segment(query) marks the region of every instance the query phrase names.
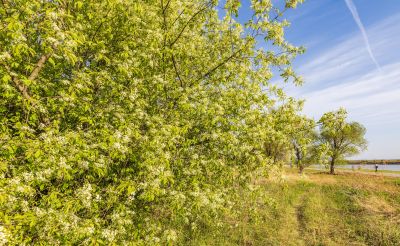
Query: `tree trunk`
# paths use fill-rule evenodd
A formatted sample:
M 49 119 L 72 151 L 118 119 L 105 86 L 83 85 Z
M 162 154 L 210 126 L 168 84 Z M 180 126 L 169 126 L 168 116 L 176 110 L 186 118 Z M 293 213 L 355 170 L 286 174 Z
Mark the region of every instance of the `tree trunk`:
M 299 174 L 303 174 L 304 166 L 303 165 L 299 165 Z
M 302 162 L 302 158 L 300 150 L 300 148 L 299 148 L 295 145 L 294 145 L 296 157 L 296 165 L 299 169 L 299 174 L 302 174 L 303 172 L 304 167 Z
M 332 158 L 330 165 L 330 174 L 334 175 L 335 173 L 334 167 L 335 163 L 335 158 Z

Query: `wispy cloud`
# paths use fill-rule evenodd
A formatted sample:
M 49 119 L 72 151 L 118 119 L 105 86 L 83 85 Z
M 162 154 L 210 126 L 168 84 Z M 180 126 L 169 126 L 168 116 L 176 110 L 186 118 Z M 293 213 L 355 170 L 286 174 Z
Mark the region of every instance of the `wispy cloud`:
M 396 63 L 382 66 L 382 72 L 374 70 L 363 76 L 356 78 L 347 80 L 343 83 L 320 90 L 307 93 L 302 95 L 306 100 L 304 111 L 307 115 L 312 116 L 317 119 L 325 112 L 338 109 L 340 107 L 345 107 L 349 113 L 349 119 L 360 122 L 367 127 L 367 138 L 369 142 L 368 150 L 356 158 L 369 158 L 373 159 L 386 158 L 391 158 L 395 159 L 399 157 L 400 145 L 398 141 L 400 138 L 400 106 L 400 67 L 400 63 Z
M 378 69 L 379 70 L 380 70 L 380 66 L 375 58 L 370 45 L 368 37 L 363 24 L 359 16 L 357 9 L 352 0 L 345 0 L 346 4 L 350 11 L 361 32 L 364 39 L 365 44 L 370 57 L 375 64 Z
M 332 47 L 330 46 L 324 51 L 309 59 L 309 62 L 301 65 L 297 70 L 305 79 L 305 85 L 302 87 L 287 87 L 289 94 L 293 96 L 306 99 L 306 113 L 317 118 L 324 112 L 335 109 L 341 106 L 348 108 L 357 119 L 371 123 L 377 123 L 382 122 L 385 112 L 390 112 L 392 116 L 397 116 L 396 120 L 400 123 L 400 81 L 400 61 L 398 55 L 392 51 L 400 49 L 400 30 L 396 24 L 400 22 L 400 14 L 397 15 L 390 17 L 371 27 L 368 31 L 373 37 L 375 46 L 374 47 L 384 63 L 380 71 L 375 70 L 371 70 L 371 65 L 364 49 L 359 44 L 361 38 L 357 35 L 350 36 L 344 41 Z
M 329 46 L 324 50 L 308 58 L 306 63 L 302 63 L 296 70 L 305 78 L 305 86 L 299 87 L 286 86 L 289 94 L 298 98 L 306 99 L 304 112 L 308 115 L 317 119 L 325 112 L 344 107 L 348 110 L 350 119 L 360 122 L 367 127 L 367 137 L 370 143 L 367 151 L 356 158 L 398 158 L 400 147 L 400 103 L 400 60 L 397 52 L 400 48 L 400 29 L 398 25 L 400 21 L 400 13 L 387 18 L 367 29 L 371 39 L 375 53 L 382 63 L 380 71 L 374 68 L 364 47 L 359 45 L 363 38 L 357 34 L 348 35 L 345 40 L 333 46 Z
M 382 73 L 375 70 L 357 78 L 345 80 L 344 82 L 324 89 L 310 92 L 302 95 L 306 100 L 305 111 L 309 114 L 318 117 L 324 112 L 336 109 L 342 106 L 348 109 L 354 119 L 369 125 L 380 125 L 388 123 L 388 117 L 390 117 L 390 123 L 394 120 L 400 124 L 400 107 L 396 106 L 400 104 L 400 63 L 394 63 L 382 67 Z
M 370 61 L 368 54 L 363 46 L 358 45 L 363 41 L 361 35 L 352 34 L 343 41 L 334 45 L 330 45 L 324 50 L 307 58 L 306 62 L 295 68 L 298 73 L 304 77 L 305 85 L 299 88 L 288 88 L 292 95 L 302 96 L 311 91 L 319 90 L 352 80 L 357 79 L 361 76 L 365 75 L 366 71 L 370 71 L 373 67 Z M 382 65 L 390 64 L 399 61 L 398 53 L 393 51 L 400 50 L 400 28 L 397 27 L 400 22 L 400 14 L 387 18 L 369 28 L 367 32 L 371 34 L 371 39 L 375 53 L 382 63 Z

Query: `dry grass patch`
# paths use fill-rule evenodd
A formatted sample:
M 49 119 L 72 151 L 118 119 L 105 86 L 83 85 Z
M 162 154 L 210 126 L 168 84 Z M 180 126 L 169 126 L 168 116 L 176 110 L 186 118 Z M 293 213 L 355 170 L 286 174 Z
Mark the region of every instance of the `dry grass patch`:
M 398 209 L 387 202 L 387 201 L 382 198 L 373 195 L 362 199 L 358 199 L 358 205 L 370 213 L 380 214 L 389 215 L 396 214 Z

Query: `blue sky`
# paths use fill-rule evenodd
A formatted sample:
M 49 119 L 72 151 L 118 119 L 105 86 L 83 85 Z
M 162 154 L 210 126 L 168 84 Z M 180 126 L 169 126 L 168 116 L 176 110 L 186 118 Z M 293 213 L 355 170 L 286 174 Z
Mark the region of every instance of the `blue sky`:
M 348 110 L 350 120 L 360 122 L 367 128 L 368 150 L 353 158 L 378 159 L 400 159 L 400 0 L 307 0 L 295 10 L 288 11 L 286 18 L 293 23 L 286 31 L 286 39 L 290 42 L 297 45 L 304 45 L 308 51 L 294 61 L 294 69 L 304 78 L 305 84 L 301 87 L 285 85 L 287 93 L 298 98 L 306 99 L 304 113 L 317 119 L 325 112 L 344 107 Z M 248 15 L 248 1 L 242 1 L 242 7 L 240 15 Z M 365 37 L 361 28 L 365 28 Z M 274 78 L 274 82 L 278 82 L 278 78 Z
M 292 25 L 287 31 L 287 39 L 293 43 L 307 46 L 307 53 L 295 60 L 294 69 L 305 78 L 305 86 L 299 87 L 288 86 L 287 91 L 293 96 L 306 99 L 304 113 L 317 119 L 325 112 L 336 109 L 342 106 L 348 110 L 350 120 L 358 121 L 367 127 L 368 150 L 354 158 L 372 159 L 389 158 L 400 158 L 400 0 L 353 0 L 352 2 L 368 37 L 372 58 L 361 31 L 345 0 L 309 0 L 288 15 L 288 19 L 292 21 Z

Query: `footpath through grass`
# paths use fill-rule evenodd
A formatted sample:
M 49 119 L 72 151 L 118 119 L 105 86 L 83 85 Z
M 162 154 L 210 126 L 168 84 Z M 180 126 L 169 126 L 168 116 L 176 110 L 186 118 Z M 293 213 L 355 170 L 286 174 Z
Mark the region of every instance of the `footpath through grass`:
M 215 226 L 215 228 L 203 228 L 202 232 L 190 239 L 191 244 L 196 245 L 400 245 L 400 178 L 383 177 L 351 173 L 343 173 L 334 176 L 315 171 L 309 171 L 306 176 L 300 176 L 294 171 L 288 169 L 281 180 L 267 180 L 258 181 L 255 185 L 262 189 L 257 202 L 250 202 L 252 194 L 246 193 L 240 194 L 239 203 L 236 208 L 237 214 L 225 214 L 223 225 Z

